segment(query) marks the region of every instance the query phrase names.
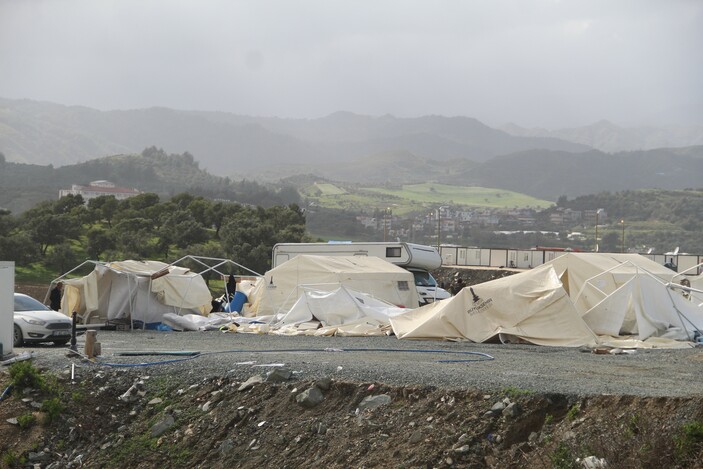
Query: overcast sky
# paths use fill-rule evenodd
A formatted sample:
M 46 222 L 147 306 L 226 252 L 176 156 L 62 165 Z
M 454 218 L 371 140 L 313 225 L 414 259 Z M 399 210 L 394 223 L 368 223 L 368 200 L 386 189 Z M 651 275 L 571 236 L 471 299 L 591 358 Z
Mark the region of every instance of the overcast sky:
M 703 124 L 703 0 L 393 0 L 269 0 L 0 0 L 0 97 L 35 99 L 107 110 L 159 106 L 191 110 L 217 110 L 249 115 L 316 118 L 341 110 L 376 116 L 388 114 L 406 118 L 430 114 L 472 116 L 493 126 L 508 122 L 552 128 L 585 125 L 604 118 L 622 125 L 653 124 Z

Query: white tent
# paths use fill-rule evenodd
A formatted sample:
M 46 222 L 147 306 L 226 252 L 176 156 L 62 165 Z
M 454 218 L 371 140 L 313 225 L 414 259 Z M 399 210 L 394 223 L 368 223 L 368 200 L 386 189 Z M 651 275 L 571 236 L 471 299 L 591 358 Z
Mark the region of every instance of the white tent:
M 329 256 L 299 255 L 268 271 L 251 292 L 249 300 L 251 304 L 245 311 L 245 315 L 263 316 L 274 315 L 289 311 L 307 288 L 313 288 L 319 291 L 331 291 L 343 286 L 400 307 L 415 308 L 419 302 L 413 274 L 406 270 L 379 258 L 364 256 Z
M 160 322 L 164 313 L 191 314 L 208 314 L 211 308 L 212 296 L 202 276 L 187 269 L 156 261 L 127 261 L 104 263 L 96 263 L 93 271 L 85 277 L 74 279 L 62 279 L 64 286 L 64 296 L 62 302 L 62 312 L 70 316 L 73 311 L 77 312 L 80 322 L 87 324 L 101 324 L 116 320 L 141 321 L 146 324 Z
M 564 346 L 594 345 L 598 340 L 578 314 L 552 267 L 548 266 L 464 288 L 455 296 L 390 318 L 394 333 L 400 338 L 419 338 L 468 339 L 475 342 L 484 342 L 493 339 L 514 337 L 539 345 Z
M 679 289 L 681 276 L 665 267 L 638 254 L 583 253 L 567 253 L 545 264 L 554 268 L 580 315 L 596 334 L 613 336 L 632 335 L 641 340 L 653 337 L 663 337 L 679 340 L 692 340 L 696 331 L 703 329 L 703 310 Z

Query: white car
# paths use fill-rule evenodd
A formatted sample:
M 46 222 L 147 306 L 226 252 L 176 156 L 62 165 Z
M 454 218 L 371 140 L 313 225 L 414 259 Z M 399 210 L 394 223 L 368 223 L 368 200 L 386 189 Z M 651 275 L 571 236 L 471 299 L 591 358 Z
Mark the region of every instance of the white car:
M 48 307 L 30 296 L 14 292 L 14 346 L 19 347 L 26 343 L 52 342 L 57 345 L 64 345 L 68 343 L 71 337 L 72 320 L 63 314 L 52 310 Z

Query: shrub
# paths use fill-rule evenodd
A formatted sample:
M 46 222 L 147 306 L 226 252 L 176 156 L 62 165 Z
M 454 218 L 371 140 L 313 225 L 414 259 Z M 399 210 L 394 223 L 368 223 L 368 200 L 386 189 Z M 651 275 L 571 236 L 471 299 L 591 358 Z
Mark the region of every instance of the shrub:
M 12 383 L 16 389 L 21 390 L 27 388 L 37 388 L 41 389 L 44 385 L 44 381 L 38 369 L 32 365 L 32 363 L 28 361 L 21 361 L 11 365 L 9 370 Z
M 555 450 L 550 459 L 552 464 L 553 469 L 575 469 L 578 467 L 570 448 L 562 441 Z
M 692 421 L 684 424 L 674 438 L 675 455 L 678 460 L 684 462 L 696 455 L 703 446 L 703 423 L 699 421 Z
M 4 466 L 11 468 L 18 468 L 24 466 L 26 461 L 24 457 L 16 455 L 13 451 L 9 450 L 3 453 L 1 459 Z
M 28 428 L 34 424 L 36 420 L 35 416 L 31 413 L 26 413 L 24 414 L 19 416 L 17 419 L 19 426 L 23 429 Z
M 574 404 L 569 410 L 567 413 L 567 418 L 571 421 L 575 420 L 579 414 L 580 412 L 580 405 L 578 404 Z
M 50 399 L 46 400 L 42 403 L 42 410 L 47 413 L 48 423 L 53 422 L 64 410 L 65 407 L 58 397 L 55 397 Z

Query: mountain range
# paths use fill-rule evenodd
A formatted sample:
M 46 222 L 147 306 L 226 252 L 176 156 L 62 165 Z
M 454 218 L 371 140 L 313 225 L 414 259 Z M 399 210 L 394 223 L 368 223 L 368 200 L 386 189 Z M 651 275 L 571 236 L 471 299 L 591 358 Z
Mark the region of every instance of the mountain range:
M 432 181 L 507 189 L 554 201 L 561 195 L 572 197 L 604 191 L 651 188 L 677 189 L 702 187 L 703 174 L 703 128 L 621 128 L 605 120 L 586 127 L 550 131 L 509 125 L 497 130 L 469 117 L 426 116 L 414 118 L 400 118 L 388 115 L 375 117 L 339 112 L 317 119 L 291 119 L 245 116 L 221 112 L 189 111 L 160 108 L 119 111 L 108 111 L 36 101 L 0 99 L 0 151 L 7 161 L 38 165 L 69 166 L 107 156 L 140 154 L 145 148 L 154 146 L 172 154 L 190 152 L 200 168 L 214 175 L 239 180 L 276 181 L 296 175 L 311 175 L 336 181 L 364 184 L 402 183 Z
M 626 128 L 618 126 L 606 120 L 602 120 L 590 125 L 582 127 L 551 130 L 540 128 L 526 128 L 513 124 L 504 124 L 500 129 L 514 136 L 552 138 L 578 143 L 606 152 L 614 152 L 674 147 L 681 147 L 703 145 L 703 126 L 676 126 L 658 127 L 646 126 Z
M 340 112 L 318 119 L 286 119 L 243 116 L 218 112 L 181 111 L 163 108 L 156 108 L 122 111 L 100 111 L 88 108 L 25 100 L 0 99 L 0 149 L 8 161 L 38 164 L 68 165 L 108 155 L 137 153 L 150 146 L 159 147 L 170 153 L 188 152 L 196 156 L 202 167 L 219 175 L 244 177 L 248 173 L 263 170 L 272 166 L 345 162 L 382 152 L 404 150 L 422 158 L 442 161 L 459 158 L 482 162 L 494 156 L 538 148 L 565 151 L 584 151 L 588 146 L 549 137 L 515 136 L 487 126 L 475 119 L 464 117 L 427 116 L 418 118 L 372 117 Z

